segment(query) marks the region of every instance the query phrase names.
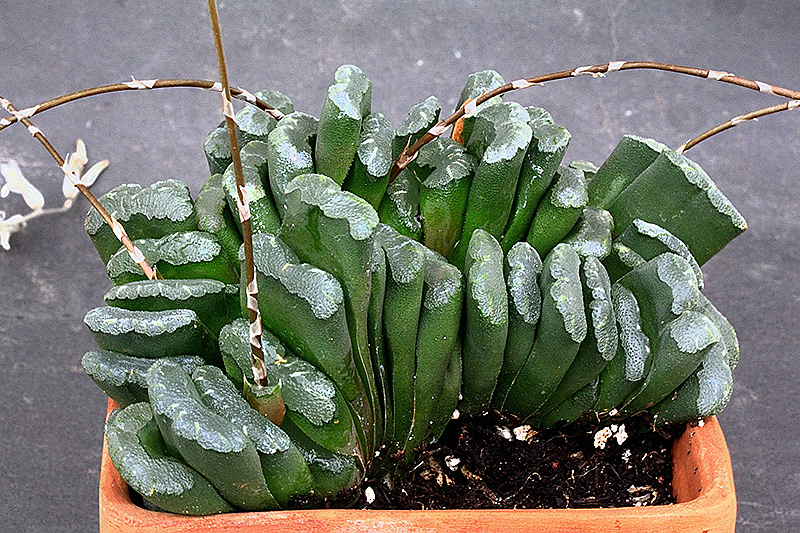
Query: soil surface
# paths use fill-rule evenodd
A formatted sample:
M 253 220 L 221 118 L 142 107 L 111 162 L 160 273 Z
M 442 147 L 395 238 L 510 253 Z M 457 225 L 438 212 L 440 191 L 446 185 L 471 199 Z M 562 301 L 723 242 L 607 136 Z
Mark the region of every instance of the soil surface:
M 621 507 L 667 504 L 672 502 L 672 443 L 684 430 L 684 425 L 653 431 L 645 418 L 627 420 L 624 426 L 609 428 L 618 432 L 608 438 L 603 448 L 595 447 L 596 433 L 603 427 L 596 419 L 587 417 L 563 429 L 535 431 L 493 412 L 479 417 L 454 419 L 438 443 L 424 450 L 418 463 L 411 465 L 412 474 L 390 488 L 380 480 L 369 480 L 362 487 L 362 496 L 356 507 L 371 509 L 427 509 L 568 508 Z M 368 504 L 365 492 L 372 501 Z

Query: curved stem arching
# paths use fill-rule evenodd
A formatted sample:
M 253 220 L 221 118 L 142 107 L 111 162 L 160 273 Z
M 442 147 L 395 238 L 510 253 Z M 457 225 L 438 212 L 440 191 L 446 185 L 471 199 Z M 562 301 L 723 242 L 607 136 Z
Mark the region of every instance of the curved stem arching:
M 401 170 L 406 167 L 424 145 L 438 137 L 469 112 L 473 112 L 476 106 L 496 96 L 515 90 L 541 85 L 546 82 L 588 75 L 594 77 L 604 77 L 606 73 L 627 70 L 658 70 L 683 74 L 713 80 L 796 100 L 800 99 L 800 92 L 759 81 L 740 77 L 726 72 L 655 62 L 636 61 L 632 62 L 614 61 L 606 63 L 581 67 L 513 81 L 487 92 L 475 99 L 466 102 L 450 116 L 440 121 L 411 146 L 406 148 L 397 158 L 390 175 L 390 181 L 394 180 Z
M 81 99 L 102 94 L 136 90 L 147 90 L 167 88 L 195 88 L 221 92 L 223 83 L 216 81 L 193 79 L 168 79 L 140 80 L 132 79 L 132 81 L 111 84 L 89 88 L 59 96 L 20 111 L 24 115 L 29 118 L 46 110 Z M 278 110 L 263 101 L 248 91 L 240 88 L 230 88 L 231 96 L 254 105 L 268 113 L 277 120 L 282 119 L 284 115 Z M 17 115 L 10 115 L 0 119 L 0 131 L 18 121 Z
M 714 127 L 684 143 L 676 149 L 676 152 L 682 153 L 703 141 L 721 132 L 734 127 L 746 121 L 756 120 L 761 117 L 783 111 L 800 108 L 800 100 L 791 100 L 782 104 L 766 107 L 752 112 L 737 116 L 725 122 Z

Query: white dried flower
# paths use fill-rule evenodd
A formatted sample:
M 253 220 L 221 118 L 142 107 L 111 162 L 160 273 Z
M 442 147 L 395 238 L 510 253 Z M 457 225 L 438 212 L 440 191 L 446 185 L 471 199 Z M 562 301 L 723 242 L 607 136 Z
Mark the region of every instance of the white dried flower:
M 24 177 L 19 166 L 16 161 L 12 159 L 7 164 L 0 164 L 0 173 L 5 179 L 5 183 L 0 190 L 0 197 L 4 198 L 13 192 L 21 195 L 28 206 L 35 211 L 42 209 L 44 205 L 44 198 L 41 192 Z
M 374 502 L 376 498 L 376 495 L 373 488 L 369 486 L 365 488 L 365 497 L 368 504 L 370 504 Z
M 72 181 L 77 180 L 88 188 L 92 185 L 103 171 L 110 165 L 107 159 L 93 165 L 84 175 L 83 170 L 88 161 L 85 145 L 83 141 L 78 139 L 75 153 L 68 155 L 65 161 L 65 173 L 62 185 L 62 192 L 69 205 L 76 198 L 79 193 L 79 191 Z M 67 169 L 71 171 L 71 175 L 67 173 Z

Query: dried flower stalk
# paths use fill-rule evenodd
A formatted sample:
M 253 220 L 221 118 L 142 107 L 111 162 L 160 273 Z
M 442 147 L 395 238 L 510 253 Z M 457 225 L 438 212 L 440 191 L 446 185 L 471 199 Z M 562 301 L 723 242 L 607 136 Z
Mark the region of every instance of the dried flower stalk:
M 800 108 L 800 100 L 791 100 L 785 103 L 764 108 L 745 114 L 735 117 L 719 125 L 684 143 L 675 150 L 680 154 L 695 146 L 699 143 L 721 132 L 734 127 L 744 122 L 755 120 L 761 117 L 783 111 L 796 109 Z
M 248 311 L 252 366 L 255 384 L 264 387 L 268 385 L 266 367 L 261 341 L 261 318 L 257 300 L 258 294 L 257 280 L 255 274 L 253 251 L 251 215 L 244 181 L 238 142 L 236 134 L 233 108 L 231 100 L 231 92 L 228 80 L 221 35 L 217 6 L 215 0 L 208 0 L 208 7 L 214 36 L 222 89 L 222 112 L 224 116 L 229 136 L 237 190 L 237 206 L 241 222 L 245 256 L 246 288 L 246 304 Z
M 100 214 L 103 219 L 112 229 L 116 237 L 124 246 L 133 260 L 141 269 L 148 279 L 157 279 L 157 272 L 149 265 L 141 251 L 133 244 L 122 226 L 100 203 L 76 173 L 72 165 L 65 161 L 40 130 L 31 121 L 28 113 L 17 110 L 10 101 L 0 95 L 0 105 L 26 127 L 31 135 L 39 141 L 50 154 L 59 166 L 64 174 L 66 179 L 86 197 L 89 202 Z

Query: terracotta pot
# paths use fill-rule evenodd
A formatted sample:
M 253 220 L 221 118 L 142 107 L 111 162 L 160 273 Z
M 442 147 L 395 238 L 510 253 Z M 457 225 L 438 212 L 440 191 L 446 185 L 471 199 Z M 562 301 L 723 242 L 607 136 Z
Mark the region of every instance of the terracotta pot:
M 265 532 L 278 533 L 328 533 L 352 531 L 388 532 L 403 531 L 426 532 L 528 532 L 535 531 L 562 532 L 602 532 L 615 531 L 638 532 L 729 532 L 735 529 L 736 503 L 730 458 L 724 437 L 716 417 L 711 417 L 700 427 L 689 427 L 673 448 L 673 490 L 677 504 L 636 508 L 525 510 L 379 511 L 355 510 L 310 510 L 232 513 L 203 517 L 192 517 L 148 511 L 131 502 L 128 488 L 112 464 L 104 444 L 100 478 L 99 500 L 100 533 L 186 533 L 190 532 L 243 533 Z M 109 401 L 109 410 L 116 406 Z

